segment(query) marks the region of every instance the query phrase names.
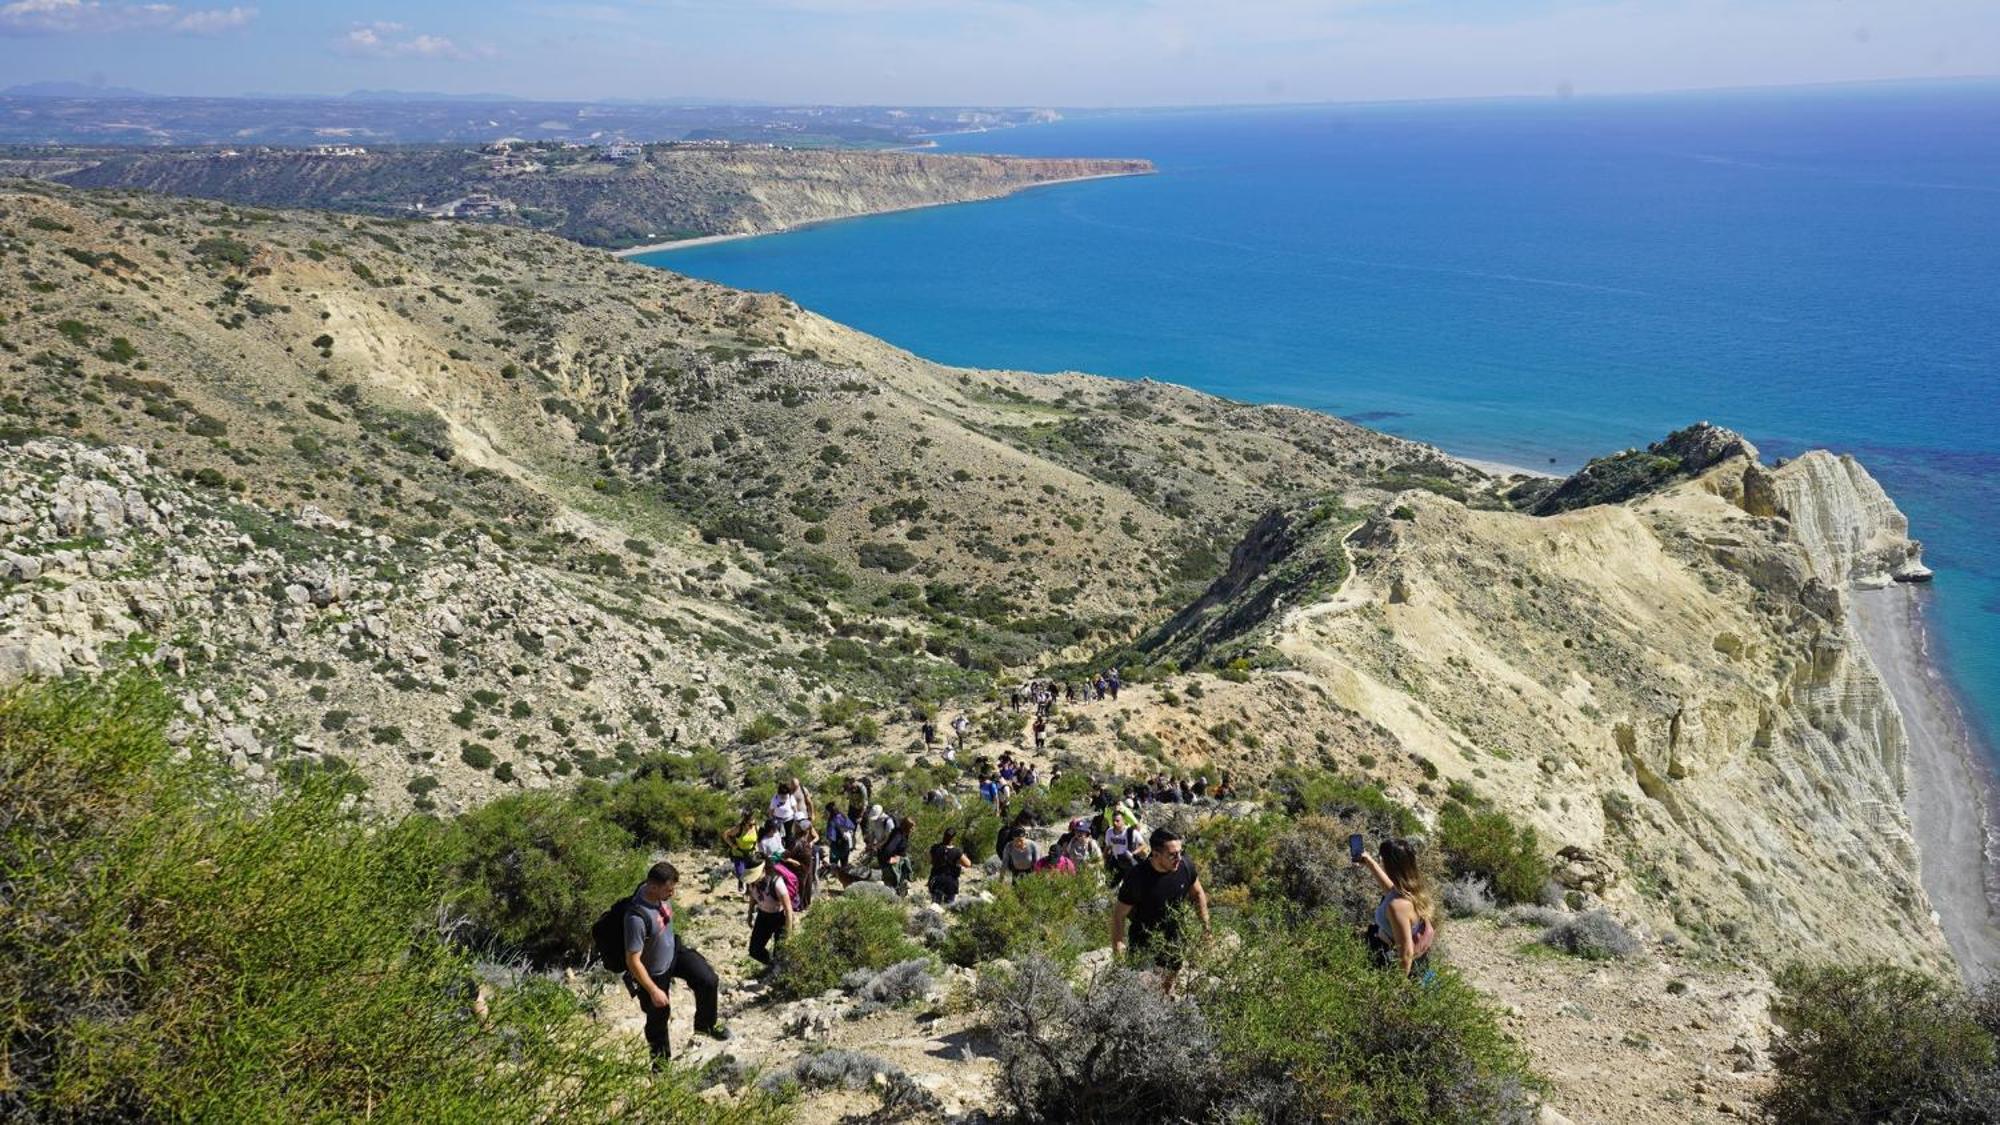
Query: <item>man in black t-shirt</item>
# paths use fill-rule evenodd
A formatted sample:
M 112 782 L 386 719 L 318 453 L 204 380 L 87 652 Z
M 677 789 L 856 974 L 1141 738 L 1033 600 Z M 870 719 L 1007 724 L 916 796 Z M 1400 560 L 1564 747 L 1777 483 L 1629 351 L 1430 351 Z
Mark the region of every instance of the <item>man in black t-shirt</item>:
M 1112 915 L 1112 951 L 1114 960 L 1126 949 L 1128 921 L 1132 948 L 1150 955 L 1151 963 L 1163 970 L 1163 991 L 1170 993 L 1182 965 L 1180 954 L 1180 907 L 1191 901 L 1201 922 L 1204 935 L 1209 934 L 1210 924 L 1207 899 L 1192 861 L 1184 857 L 1181 836 L 1163 827 L 1154 831 L 1149 840 L 1149 856 L 1125 874 Z

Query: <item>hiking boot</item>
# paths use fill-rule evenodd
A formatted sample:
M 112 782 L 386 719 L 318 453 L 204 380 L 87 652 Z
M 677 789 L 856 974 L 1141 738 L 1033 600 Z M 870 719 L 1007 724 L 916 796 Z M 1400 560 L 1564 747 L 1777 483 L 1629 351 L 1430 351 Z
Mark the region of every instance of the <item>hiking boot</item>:
M 699 1031 L 695 1033 L 719 1042 L 727 1042 L 733 1038 L 733 1034 L 725 1023 L 720 1022 L 708 1029 Z

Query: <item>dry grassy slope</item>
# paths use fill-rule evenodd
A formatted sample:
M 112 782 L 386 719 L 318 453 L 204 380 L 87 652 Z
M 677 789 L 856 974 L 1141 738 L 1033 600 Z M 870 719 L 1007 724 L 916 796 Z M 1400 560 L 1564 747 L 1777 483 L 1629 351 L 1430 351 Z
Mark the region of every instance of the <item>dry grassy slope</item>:
M 1944 970 L 1950 962 L 1921 887 L 1900 798 L 1905 748 L 1898 714 L 1840 611 L 1842 592 L 1815 579 L 1812 553 L 1783 520 L 1747 514 L 1740 505 L 1747 462 L 1738 458 L 1698 479 L 1628 505 L 1589 508 L 1547 519 L 1473 510 L 1415 493 L 1404 498 L 1415 519 L 1377 518 L 1352 539 L 1357 571 L 1335 598 L 1290 612 L 1274 636 L 1300 677 L 1392 734 L 1394 743 L 1537 825 L 1553 844 L 1587 848 L 1614 873 L 1608 902 L 1723 955 L 1774 963 L 1796 953 L 1883 958 Z M 1821 453 L 1777 471 L 1782 493 L 1791 477 L 1816 476 Z
M 140 467 L 77 470 L 71 448 L 11 458 L 18 475 L 50 486 L 10 533 L 8 549 L 43 557 L 76 545 L 52 507 L 87 486 L 176 488 L 231 509 L 183 544 L 173 528 L 125 528 L 157 561 L 210 550 L 213 575 L 169 583 L 143 631 L 194 660 L 187 683 L 222 693 L 196 715 L 213 738 L 234 725 L 346 759 L 392 790 L 434 769 L 449 795 L 482 792 L 484 767 L 454 765 L 462 741 L 553 759 L 647 750 L 677 726 L 688 740 L 724 737 L 751 715 L 854 690 L 886 700 L 926 678 L 951 683 L 955 662 L 1030 660 L 1059 645 L 1112 643 L 1206 580 L 1252 516 L 1291 493 L 1359 489 L 1387 474 L 1421 471 L 1473 485 L 1478 475 L 1424 448 L 1304 411 L 1239 406 L 1173 386 L 943 369 L 802 311 L 781 297 L 739 293 L 616 260 L 546 236 L 483 228 L 369 221 L 19 184 L 0 191 L 0 418 L 13 442 L 37 433 L 148 451 Z M 120 577 L 84 557 L 66 568 L 97 583 L 50 610 L 36 592 L 74 579 L 11 577 L 15 666 L 93 665 L 88 649 L 118 639 L 119 613 L 82 626 L 94 608 L 130 601 Z M 282 681 L 272 670 L 310 625 L 348 659 L 333 683 Z M 289 605 L 284 588 L 308 578 L 311 550 L 358 589 L 341 607 Z M 571 664 L 652 681 L 630 715 L 572 685 Z M 364 714 L 433 750 L 430 760 L 341 731 L 311 732 L 331 710 Z M 475 689 L 528 703 L 533 716 L 483 715 L 474 726 L 447 722 Z M 506 621 L 525 616 L 578 643 L 530 653 Z M 737 687 L 742 711 L 697 676 L 705 666 Z M 218 601 L 239 566 L 252 566 L 251 593 Z M 587 643 L 608 619 L 625 622 L 600 652 Z M 323 543 L 308 506 L 345 525 Z M 441 607 L 470 627 L 445 645 Z M 919 585 L 958 588 L 964 602 L 922 596 Z M 248 686 L 275 683 L 254 706 L 236 706 Z M 518 591 L 489 577 L 493 567 L 524 577 Z M 862 641 L 834 654 L 834 630 Z M 255 525 L 249 548 L 226 531 Z

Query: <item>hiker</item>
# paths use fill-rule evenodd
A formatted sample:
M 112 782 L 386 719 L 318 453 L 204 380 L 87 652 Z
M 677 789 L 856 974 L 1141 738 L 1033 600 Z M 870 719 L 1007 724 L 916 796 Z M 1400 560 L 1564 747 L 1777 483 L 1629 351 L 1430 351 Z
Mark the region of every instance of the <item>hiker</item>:
M 759 859 L 766 863 L 782 855 L 787 845 L 783 824 L 775 820 L 766 820 L 757 844 L 757 852 Z
M 754 810 L 745 810 L 739 820 L 726 836 L 725 840 L 739 894 L 746 890 L 746 874 L 759 863 L 758 850 L 759 833 Z
M 1030 826 L 1030 816 L 1024 810 L 1009 821 L 1005 821 L 996 833 L 994 852 L 996 856 L 1003 852 L 1012 836 L 1018 831 L 1024 835 Z
M 876 849 L 876 856 L 884 884 L 895 889 L 899 897 L 907 897 L 911 868 L 907 854 L 912 827 L 907 817 L 896 817 L 892 819 L 893 826 L 881 846 Z
M 926 717 L 923 721 L 921 727 L 921 735 L 924 746 L 927 752 L 932 749 L 936 738 L 937 730 L 935 722 L 932 718 Z
M 927 888 L 933 901 L 943 905 L 950 905 L 959 894 L 961 872 L 972 866 L 972 862 L 957 845 L 958 829 L 948 826 L 943 832 L 940 842 L 932 846 L 929 853 L 930 867 Z
M 952 720 L 951 726 L 956 739 L 955 750 L 963 751 L 970 726 L 969 719 L 966 714 L 962 713 Z
M 752 921 L 748 952 L 753 959 L 766 966 L 772 965 L 775 959 L 770 947 L 772 941 L 782 941 L 795 930 L 797 911 L 797 895 L 796 876 L 790 867 L 781 861 L 773 859 L 766 864 L 763 875 L 749 889 Z
M 1011 881 L 1018 882 L 1023 876 L 1034 873 L 1038 869 L 1042 856 L 1039 848 L 1028 836 L 1024 829 L 1018 826 L 1007 829 L 1005 833 L 1005 843 L 999 852 L 1003 867 Z
M 623 916 L 624 982 L 629 992 L 638 998 L 645 1016 L 644 1035 L 657 1070 L 670 1056 L 668 987 L 671 979 L 680 979 L 694 992 L 696 1007 L 694 1025 L 696 1034 L 719 1040 L 730 1039 L 729 1031 L 717 1021 L 718 977 L 704 957 L 674 936 L 671 900 L 678 887 L 679 873 L 673 864 L 663 861 L 653 864 L 627 904 Z
M 801 913 L 809 910 L 818 881 L 818 869 L 816 853 L 811 838 L 801 838 L 790 845 L 780 862 L 794 874 L 796 881 L 795 909 Z
M 1221 774 L 1214 790 L 1214 797 L 1218 802 L 1235 799 L 1236 793 L 1229 774 L 1225 772 Z
M 1103 852 L 1088 822 L 1078 818 L 1070 823 L 1067 843 L 1060 847 L 1080 871 L 1089 864 L 1101 862 Z
M 1125 806 L 1116 806 L 1109 817 L 1104 840 L 1104 850 L 1111 879 L 1114 884 L 1120 883 L 1138 863 L 1138 851 L 1140 844 L 1139 830 L 1136 816 L 1124 817 L 1117 815 Z
M 829 866 L 837 870 L 845 870 L 852 852 L 857 831 L 857 826 L 846 810 L 836 807 L 829 814 L 826 836 Z
M 1354 862 L 1370 871 L 1383 891 L 1366 937 L 1378 966 L 1398 965 L 1405 976 L 1429 977 L 1428 955 L 1436 937 L 1435 909 L 1426 881 L 1419 868 L 1415 846 L 1407 840 L 1391 839 L 1380 843 L 1380 859 L 1363 851 Z
M 1045 749 L 1046 733 L 1046 715 L 1037 715 L 1032 725 L 1032 731 L 1034 748 L 1037 752 L 1041 752 Z
M 880 804 L 869 806 L 867 817 L 863 823 L 863 838 L 866 852 L 872 859 L 889 836 L 895 825 L 894 820 L 886 815 Z
M 856 777 L 846 782 L 845 789 L 847 800 L 847 812 L 850 819 L 859 825 L 864 819 L 864 811 L 871 805 L 872 787 L 865 777 Z
M 1111 669 L 1106 674 L 1107 685 L 1110 697 L 1115 702 L 1118 698 L 1122 683 L 1120 675 L 1116 669 Z
M 809 823 L 814 813 L 814 806 L 809 793 L 796 776 L 786 781 L 779 782 L 770 803 L 770 818 L 787 827 L 794 821 L 805 821 Z
M 1115 960 L 1127 946 L 1148 957 L 1152 964 L 1163 971 L 1162 991 L 1170 994 L 1183 964 L 1181 941 L 1182 908 L 1190 901 L 1200 919 L 1204 936 L 1210 933 L 1208 902 L 1193 861 L 1184 856 L 1181 837 L 1167 828 L 1159 828 L 1148 838 L 1148 859 L 1128 872 L 1120 886 L 1112 916 L 1112 955 Z

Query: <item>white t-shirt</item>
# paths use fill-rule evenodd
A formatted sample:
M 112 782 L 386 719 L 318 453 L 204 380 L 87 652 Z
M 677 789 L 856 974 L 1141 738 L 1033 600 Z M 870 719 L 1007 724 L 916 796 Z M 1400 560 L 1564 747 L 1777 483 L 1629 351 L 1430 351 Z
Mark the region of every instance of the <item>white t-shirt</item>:
M 807 815 L 802 793 L 791 794 L 774 794 L 770 804 L 770 818 L 782 825 L 795 820 L 805 819 Z

